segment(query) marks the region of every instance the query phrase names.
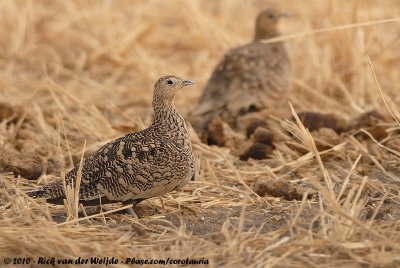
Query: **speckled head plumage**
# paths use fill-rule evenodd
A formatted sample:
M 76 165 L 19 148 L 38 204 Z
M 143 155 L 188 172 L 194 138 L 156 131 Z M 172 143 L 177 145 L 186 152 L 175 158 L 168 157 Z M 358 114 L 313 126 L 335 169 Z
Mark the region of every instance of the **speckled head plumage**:
M 279 21 L 281 17 L 286 16 L 286 14 L 274 8 L 269 8 L 264 10 L 259 13 L 256 20 L 255 33 L 255 40 L 258 40 L 271 38 L 275 37 L 279 35 L 278 26 Z
M 163 100 L 170 101 L 172 102 L 176 93 L 182 88 L 186 86 L 194 84 L 195 83 L 191 80 L 185 80 L 179 77 L 172 75 L 162 76 L 155 84 L 154 87 L 154 100 L 156 101 Z

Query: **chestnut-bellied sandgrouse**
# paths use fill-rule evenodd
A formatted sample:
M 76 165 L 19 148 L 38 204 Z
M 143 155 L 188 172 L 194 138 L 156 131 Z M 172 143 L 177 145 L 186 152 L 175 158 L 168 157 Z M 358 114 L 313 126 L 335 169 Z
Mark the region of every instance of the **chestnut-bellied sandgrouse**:
M 230 50 L 216 67 L 208 83 L 201 96 L 197 105 L 189 114 L 191 123 L 196 130 L 202 130 L 204 124 L 214 116 L 218 115 L 226 122 L 236 128 L 236 120 L 238 116 L 270 107 L 281 98 L 290 86 L 291 70 L 291 63 L 283 42 L 263 43 L 264 40 L 270 39 L 278 36 L 279 32 L 277 28 L 279 20 L 284 14 L 275 9 L 270 8 L 263 11 L 257 16 L 256 23 L 254 40 L 250 43 L 240 47 Z
M 80 202 L 85 205 L 92 205 L 119 202 L 126 204 L 136 204 L 145 199 L 162 195 L 174 190 L 178 190 L 194 177 L 195 171 L 195 163 L 190 139 L 185 121 L 174 106 L 174 97 L 177 91 L 186 86 L 194 84 L 192 80 L 184 80 L 175 76 L 164 76 L 157 81 L 154 87 L 153 102 L 154 113 L 151 125 L 142 131 L 128 134 L 106 144 L 83 161 L 79 194 Z M 27 192 L 29 196 L 37 198 L 46 198 L 47 202 L 55 204 L 62 204 L 65 197 L 63 181 L 60 179 Z M 65 180 L 67 187 L 75 183 L 79 167 L 77 166 L 66 174 Z M 129 212 L 134 215 L 134 211 L 130 208 Z

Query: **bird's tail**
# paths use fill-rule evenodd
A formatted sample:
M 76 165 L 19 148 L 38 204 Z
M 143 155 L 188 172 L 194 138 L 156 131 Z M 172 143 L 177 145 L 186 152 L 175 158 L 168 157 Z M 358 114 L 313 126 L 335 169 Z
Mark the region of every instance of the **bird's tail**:
M 65 198 L 65 195 L 64 188 L 62 180 L 61 181 L 60 179 L 55 181 L 26 192 L 27 195 L 33 198 L 44 198 L 48 200 L 57 199 L 61 199 L 61 200 Z

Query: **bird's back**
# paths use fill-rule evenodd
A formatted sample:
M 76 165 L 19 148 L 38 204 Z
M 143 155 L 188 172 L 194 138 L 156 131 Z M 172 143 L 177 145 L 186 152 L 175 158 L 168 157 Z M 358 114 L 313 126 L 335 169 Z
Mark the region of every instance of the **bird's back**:
M 269 106 L 279 98 L 290 87 L 291 65 L 290 60 L 283 42 L 265 44 L 259 41 L 255 41 L 249 44 L 233 49 L 226 54 L 223 59 L 216 67 L 197 105 L 191 113 L 192 116 L 196 116 L 210 114 L 217 114 L 222 117 L 225 121 L 229 122 L 238 115 Z
M 107 202 L 134 200 L 141 200 L 166 193 L 175 189 L 183 183 L 188 181 L 194 175 L 194 160 L 188 135 L 176 133 L 172 131 L 166 131 L 161 128 L 150 127 L 139 132 L 129 134 L 104 145 L 96 152 L 84 160 L 83 164 L 79 196 L 80 200 L 88 202 L 101 198 Z M 60 203 L 65 196 L 62 180 L 59 180 L 34 190 L 27 194 L 37 197 L 43 197 L 54 203 Z M 71 185 L 76 182 L 77 173 L 79 166 L 75 166 L 66 176 L 66 184 Z

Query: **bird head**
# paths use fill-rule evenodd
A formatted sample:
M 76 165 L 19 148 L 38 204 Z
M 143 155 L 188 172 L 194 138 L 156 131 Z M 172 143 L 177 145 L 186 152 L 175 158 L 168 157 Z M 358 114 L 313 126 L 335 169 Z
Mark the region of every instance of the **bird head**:
M 271 8 L 269 8 L 259 13 L 256 20 L 255 39 L 256 40 L 266 39 L 271 38 L 278 36 L 279 33 L 277 28 L 280 18 L 284 16 L 287 16 L 287 14 L 283 13 L 277 9 Z
M 154 87 L 154 100 L 160 100 L 165 101 L 172 102 L 176 93 L 182 88 L 186 86 L 194 84 L 194 82 L 190 80 L 185 80 L 179 77 L 171 75 L 169 75 L 161 78 L 157 81 Z

